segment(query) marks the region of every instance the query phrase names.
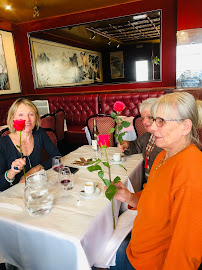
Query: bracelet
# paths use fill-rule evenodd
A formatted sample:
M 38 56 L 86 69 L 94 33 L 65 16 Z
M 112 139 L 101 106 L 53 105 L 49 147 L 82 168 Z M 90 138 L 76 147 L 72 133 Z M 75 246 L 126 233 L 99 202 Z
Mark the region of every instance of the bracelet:
M 6 181 L 10 183 L 10 185 L 13 185 L 13 181 L 15 180 L 15 176 L 13 179 L 9 179 L 7 176 L 8 171 L 5 172 L 5 177 Z

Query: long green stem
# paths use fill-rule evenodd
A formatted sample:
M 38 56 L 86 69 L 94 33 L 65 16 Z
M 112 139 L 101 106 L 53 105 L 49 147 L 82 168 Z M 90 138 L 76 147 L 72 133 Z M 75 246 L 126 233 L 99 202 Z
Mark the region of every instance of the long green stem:
M 113 228 L 115 231 L 115 219 L 113 205 L 113 199 L 112 197 L 111 204 L 112 212 L 113 224 Z M 108 169 L 109 178 L 110 182 L 112 182 L 111 179 L 111 166 L 109 166 Z M 104 148 L 106 158 L 108 165 L 109 163 L 107 152 L 107 148 Z
M 115 231 L 115 219 L 113 205 L 113 199 L 112 197 L 111 204 L 112 210 L 113 224 L 113 228 Z
M 21 130 L 20 133 L 20 150 L 21 158 L 23 158 L 23 155 L 21 145 Z M 23 165 L 23 170 L 25 181 L 25 187 L 26 185 L 26 180 L 25 169 Z
M 108 170 L 108 172 L 110 183 L 111 181 L 111 168 L 109 165 Z M 107 152 L 107 148 L 105 147 L 104 149 L 107 162 L 109 164 L 109 162 Z

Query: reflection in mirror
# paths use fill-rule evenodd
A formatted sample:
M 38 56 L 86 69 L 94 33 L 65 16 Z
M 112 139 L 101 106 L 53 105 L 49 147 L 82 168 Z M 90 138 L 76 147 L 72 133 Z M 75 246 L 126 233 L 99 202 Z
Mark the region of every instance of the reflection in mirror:
M 101 53 L 102 57 L 102 75 L 103 81 L 101 82 L 95 79 L 93 83 L 101 84 L 106 83 L 122 83 L 156 81 L 161 81 L 161 10 L 157 10 L 149 12 L 110 19 L 82 24 L 69 26 L 62 28 L 53 29 L 30 33 L 30 37 L 61 43 L 70 46 Z M 81 70 L 81 67 L 77 67 Z M 83 75 L 88 76 L 88 74 Z

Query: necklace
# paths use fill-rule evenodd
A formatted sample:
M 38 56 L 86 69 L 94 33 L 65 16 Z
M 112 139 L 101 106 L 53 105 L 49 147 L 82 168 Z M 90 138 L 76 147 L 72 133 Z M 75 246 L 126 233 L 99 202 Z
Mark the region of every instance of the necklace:
M 149 156 L 155 145 L 155 138 L 153 134 L 152 133 L 149 139 L 149 141 L 146 148 L 146 156 L 144 168 L 147 169 L 148 165 L 147 165 L 149 158 Z
M 31 161 L 30 162 L 30 157 L 28 155 L 27 158 L 29 162 L 30 170 L 32 168 Z
M 174 156 L 182 151 L 187 147 L 191 144 L 189 144 L 184 146 L 181 148 L 181 149 L 168 158 L 166 158 L 166 153 L 165 155 L 158 163 L 155 169 L 157 169 L 163 165 L 167 159 L 168 159 Z

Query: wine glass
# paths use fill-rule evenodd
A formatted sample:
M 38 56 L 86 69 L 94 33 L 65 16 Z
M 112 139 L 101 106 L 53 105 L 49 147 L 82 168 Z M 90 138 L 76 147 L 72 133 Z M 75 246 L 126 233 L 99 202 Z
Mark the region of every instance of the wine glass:
M 74 176 L 71 172 L 68 166 L 62 166 L 59 171 L 59 181 L 63 188 L 63 190 L 67 191 L 66 192 L 66 196 L 65 194 L 64 198 L 69 198 L 72 196 L 68 195 L 67 190 L 69 190 L 73 189 L 74 185 Z
M 63 166 L 62 163 L 62 157 L 60 156 L 56 156 L 52 158 L 52 167 L 54 171 L 59 172 L 60 168 Z

